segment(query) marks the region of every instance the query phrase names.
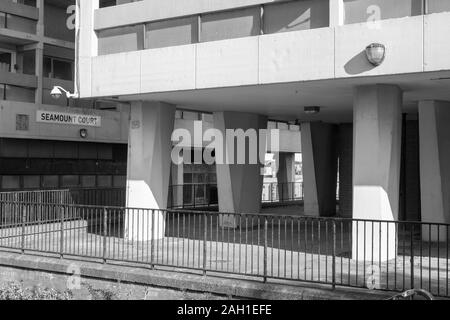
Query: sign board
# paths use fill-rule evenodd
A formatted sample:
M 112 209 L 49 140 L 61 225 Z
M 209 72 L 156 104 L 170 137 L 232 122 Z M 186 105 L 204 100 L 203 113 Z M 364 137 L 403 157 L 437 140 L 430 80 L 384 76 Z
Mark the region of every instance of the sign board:
M 84 126 L 95 127 L 101 127 L 101 117 L 96 115 L 76 114 L 47 111 L 37 110 L 37 117 L 36 122 L 51 124 L 68 125 Z

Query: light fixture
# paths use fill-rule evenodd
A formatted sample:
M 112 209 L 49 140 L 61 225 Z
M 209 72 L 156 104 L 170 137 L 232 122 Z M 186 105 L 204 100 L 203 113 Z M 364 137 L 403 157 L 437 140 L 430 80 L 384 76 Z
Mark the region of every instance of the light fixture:
M 79 133 L 81 138 L 86 139 L 88 137 L 88 133 L 87 129 L 80 129 Z
M 304 112 L 307 114 L 311 114 L 309 115 L 316 114 L 320 113 L 321 108 L 317 106 L 306 106 L 308 107 L 304 107 Z
M 386 48 L 383 44 L 377 43 L 373 43 L 366 47 L 366 55 L 368 60 L 372 65 L 377 66 L 381 65 L 385 59 L 386 52 Z
M 50 94 L 51 94 L 52 98 L 56 100 L 58 99 L 64 94 L 66 95 L 67 99 L 74 98 L 78 96 L 75 94 L 73 94 L 63 88 L 59 86 L 54 86 Z

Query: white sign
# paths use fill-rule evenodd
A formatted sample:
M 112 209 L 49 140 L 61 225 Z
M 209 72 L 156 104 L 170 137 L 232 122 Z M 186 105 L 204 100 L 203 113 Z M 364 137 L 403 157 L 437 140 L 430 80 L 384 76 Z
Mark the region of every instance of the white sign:
M 37 110 L 37 122 L 52 124 L 69 125 L 85 126 L 96 127 L 101 127 L 101 117 L 95 115 L 75 114 L 47 111 Z

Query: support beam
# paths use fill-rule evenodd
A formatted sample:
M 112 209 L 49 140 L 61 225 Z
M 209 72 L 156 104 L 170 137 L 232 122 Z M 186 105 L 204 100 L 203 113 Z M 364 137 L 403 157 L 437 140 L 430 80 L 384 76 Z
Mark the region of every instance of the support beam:
M 35 73 L 37 77 L 37 87 L 35 93 L 35 104 L 43 104 L 43 75 L 44 53 L 44 46 L 43 42 L 39 42 L 36 46 L 35 51 Z M 45 29 L 44 23 L 45 9 L 44 0 L 37 0 L 36 5 L 39 11 L 36 33 L 39 37 L 43 38 Z
M 357 87 L 354 92 L 354 151 L 353 174 L 353 218 L 365 220 L 382 220 L 383 224 L 364 221 L 353 223 L 353 259 L 369 261 L 386 261 L 394 258 L 397 252 L 396 243 L 396 229 L 394 221 L 398 221 L 400 176 L 402 109 L 402 92 L 397 86 L 389 85 L 373 85 Z
M 172 205 L 174 208 L 178 208 L 183 207 L 184 201 L 183 197 L 184 179 L 184 163 L 180 163 L 182 164 L 173 164 L 172 167 L 171 178 L 172 176 L 172 184 L 171 189 L 172 187 L 171 193 L 172 197 L 171 202 L 172 200 Z
M 98 42 L 97 35 L 94 29 L 95 12 L 99 7 L 99 0 L 91 0 L 89 1 L 77 0 L 76 23 L 76 41 L 78 44 L 76 52 L 78 65 L 78 72 L 75 73 L 75 86 L 81 98 L 90 98 L 92 95 L 91 76 L 92 66 L 91 61 L 93 57 L 97 56 L 98 52 Z
M 277 179 L 278 185 L 278 193 L 280 201 L 289 201 L 294 199 L 294 195 L 295 185 L 294 187 L 295 179 L 295 153 L 279 153 L 277 161 L 278 161 Z
M 304 183 L 304 209 L 305 215 L 312 216 L 324 216 L 328 217 L 336 215 L 337 166 L 336 135 L 336 129 L 335 125 L 317 122 L 315 123 L 302 123 L 301 128 L 303 177 Z
M 336 27 L 344 25 L 345 19 L 344 0 L 329 0 L 330 23 L 330 27 Z
M 420 101 L 419 106 L 420 167 L 421 195 L 421 209 L 423 222 L 439 223 L 450 223 L 450 113 L 450 103 L 438 101 Z M 423 226 L 422 236 L 424 241 L 443 241 L 447 240 L 449 236 L 445 227 L 441 227 L 438 232 L 438 227 Z
M 265 154 L 266 150 L 266 135 L 260 136 L 260 129 L 267 129 L 267 118 L 259 115 L 253 114 L 234 112 L 219 112 L 214 114 L 214 125 L 217 130 L 222 133 L 224 145 L 223 151 L 224 159 L 218 159 L 220 153 L 216 150 L 219 205 L 220 212 L 231 213 L 260 213 L 261 206 L 263 177 L 262 172 L 263 166 L 260 162 L 259 154 Z M 231 216 L 223 216 L 221 220 L 221 224 L 226 227 L 235 228 L 239 226 L 239 221 Z M 240 164 L 238 160 L 239 156 L 245 156 L 245 162 Z M 235 139 L 227 139 L 227 135 L 232 137 L 235 134 L 241 138 Z M 256 158 L 256 164 L 249 160 L 250 156 Z
M 153 238 L 158 239 L 164 237 L 164 214 L 157 210 L 167 208 L 171 161 L 171 151 L 172 147 L 171 136 L 173 131 L 175 116 L 175 106 L 159 102 L 131 102 L 131 116 L 129 140 L 127 186 L 127 208 L 157 209 L 153 212 L 158 223 Z M 151 238 L 151 214 L 140 216 L 129 209 L 125 224 L 128 228 L 126 233 L 128 238 L 139 241 L 145 241 Z

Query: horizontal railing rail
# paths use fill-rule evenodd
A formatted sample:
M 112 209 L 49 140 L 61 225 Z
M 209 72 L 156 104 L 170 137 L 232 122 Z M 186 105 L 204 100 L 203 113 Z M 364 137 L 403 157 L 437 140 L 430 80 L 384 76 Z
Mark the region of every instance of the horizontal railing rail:
M 217 184 L 205 183 L 188 183 L 181 185 L 171 185 L 169 189 L 169 208 L 173 209 L 180 208 L 209 208 L 218 206 L 218 191 Z M 287 183 L 264 183 L 262 190 L 262 203 L 284 203 L 297 201 L 301 201 L 304 199 L 303 182 L 289 182 Z
M 261 214 L 235 214 L 203 211 L 173 210 L 158 210 L 103 206 L 87 206 L 72 204 L 49 204 L 0 200 L 0 207 L 14 207 L 9 220 L 0 230 L 0 248 L 24 252 L 40 252 L 56 254 L 62 257 L 79 257 L 107 262 L 138 263 L 154 268 L 159 266 L 197 270 L 205 274 L 226 273 L 268 281 L 272 279 L 307 282 L 336 286 L 355 287 L 403 292 L 409 289 L 424 289 L 437 296 L 449 297 L 449 224 L 369 220 Z M 36 212 L 48 212 L 57 213 L 52 220 L 29 219 Z

